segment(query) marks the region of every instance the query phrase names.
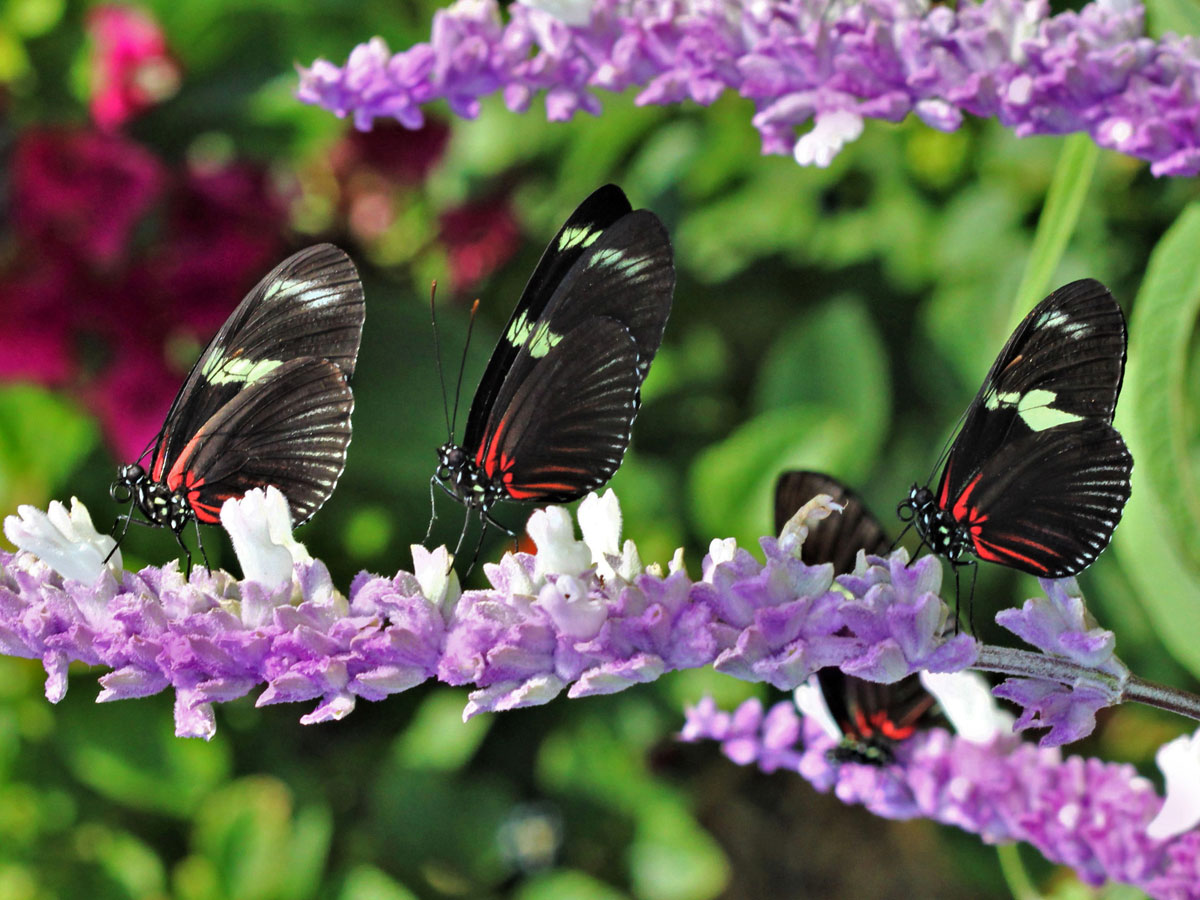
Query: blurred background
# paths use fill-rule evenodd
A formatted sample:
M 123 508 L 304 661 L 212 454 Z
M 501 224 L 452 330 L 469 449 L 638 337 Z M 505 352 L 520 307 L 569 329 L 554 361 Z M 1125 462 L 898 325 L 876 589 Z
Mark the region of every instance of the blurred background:
M 887 524 L 912 481 L 923 481 L 1019 313 L 1013 305 L 1064 140 L 1015 138 L 993 122 L 970 121 L 956 134 L 875 122 L 824 171 L 760 154 L 749 102 L 727 95 L 711 107 L 635 108 L 631 96 L 603 96 L 604 116 L 548 125 L 539 110 L 515 117 L 493 98 L 473 123 L 436 108 L 421 132 L 381 125 L 369 134 L 294 100 L 295 66 L 323 56 L 340 64 L 354 45 L 380 33 L 397 50 L 428 38 L 432 3 L 179 0 L 124 6 L 45 0 L 3 0 L 0 20 L 0 512 L 78 495 L 105 531 L 119 511 L 107 495 L 117 464 L 134 460 L 154 433 L 197 352 L 247 290 L 289 252 L 322 239 L 340 244 L 360 265 L 369 310 L 355 386 L 354 439 L 339 490 L 299 536 L 346 590 L 355 572 L 405 569 L 428 521 L 428 482 L 445 429 L 428 313 L 429 282 L 436 278 L 443 345 L 453 376 L 471 302 L 482 301 L 467 364 L 460 422 L 495 339 L 548 240 L 581 199 L 607 180 L 662 217 L 674 239 L 679 285 L 664 344 L 649 376 L 631 450 L 613 483 L 644 561 L 665 561 L 682 545 L 693 576 L 711 538 L 733 535 L 752 548 L 771 528 L 771 485 L 785 468 L 822 468 L 857 488 Z M 725 706 L 768 691 L 707 672 L 679 673 L 627 693 L 460 721 L 466 692 L 428 684 L 329 725 L 301 727 L 299 706 L 254 709 L 251 698 L 222 706 L 211 743 L 173 738 L 170 696 L 95 706 L 96 674 L 80 666 L 61 705 L 45 703 L 39 662 L 0 658 L 0 898 L 558 898 L 674 900 L 776 897 L 1010 897 L 994 849 L 930 822 L 886 823 L 815 792 L 797 776 L 757 774 L 724 761 L 715 747 L 675 744 L 684 705 L 711 691 Z M 1118 634 L 1120 655 L 1140 675 L 1195 689 L 1194 565 L 1146 589 L 1164 539 L 1129 520 L 1156 521 L 1160 513 L 1138 489 L 1112 551 L 1080 578 L 1095 614 Z M 1050 288 L 1083 275 L 1103 279 L 1129 313 L 1155 243 L 1200 191 L 1194 180 L 1153 180 L 1144 163 L 1103 152 Z M 1151 775 L 1154 748 L 1188 727 L 1182 721 L 1129 706 L 1110 711 L 1080 752 L 1133 762 Z M 1190 466 L 1198 449 L 1193 348 L 1187 340 L 1170 373 L 1179 465 Z M 1036 584 L 998 566 L 980 567 L 974 619 L 988 639 L 993 611 L 1037 592 Z M 129 569 L 176 557 L 170 533 L 134 528 L 122 548 Z M 1028 850 L 1021 857 L 1039 886 L 1058 897 L 1094 895 Z M 456 539 L 462 512 L 443 497 L 435 542 Z M 237 570 L 223 532 L 205 529 L 211 561 Z M 497 514 L 518 529 L 529 510 L 513 506 Z M 496 539 L 481 554 L 494 560 L 509 544 Z M 1176 526 L 1167 540 L 1195 541 Z

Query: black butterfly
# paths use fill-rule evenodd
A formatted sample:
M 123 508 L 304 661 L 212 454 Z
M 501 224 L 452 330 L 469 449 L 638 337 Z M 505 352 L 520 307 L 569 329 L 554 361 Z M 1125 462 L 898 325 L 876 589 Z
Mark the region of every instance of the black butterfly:
M 640 405 L 640 389 L 659 346 L 671 306 L 675 281 L 673 256 L 668 236 L 658 217 L 648 210 L 633 211 L 623 192 L 613 184 L 596 190 L 576 209 L 544 252 L 495 348 L 474 396 L 461 446 L 452 438 L 438 449 L 439 464 L 431 483 L 431 507 L 435 483 L 469 510 L 478 511 L 485 530 L 488 523 L 504 528 L 489 515 L 494 504 L 508 500 L 548 503 L 572 501 L 604 485 L 618 469 L 630 441 L 632 424 Z
M 923 542 L 958 568 L 965 553 L 1049 579 L 1075 575 L 1090 564 L 1109 542 L 1130 493 L 1132 459 L 1120 435 L 1111 424 L 1123 376 L 1126 348 L 1125 317 L 1105 286 L 1091 279 L 1077 281 L 1056 290 L 1027 315 L 1003 348 L 966 413 L 962 429 L 950 447 L 936 491 L 915 485 L 897 510 L 903 520 L 913 522 Z
M 180 535 L 189 521 L 208 524 L 218 523 L 221 503 L 257 487 L 275 486 L 286 496 L 296 525 L 306 522 L 330 496 L 342 471 L 351 434 L 352 393 L 348 383 L 356 363 L 365 311 L 362 287 L 354 264 L 341 249 L 322 243 L 294 254 L 269 273 L 241 302 L 201 354 L 170 407 L 161 430 L 136 463 L 120 467 L 110 492 L 116 502 L 131 502 L 121 540 L 137 507 L 149 525 L 170 528 L 186 553 L 190 572 L 191 556 Z M 148 470 L 139 464 L 151 452 Z
M 852 762 L 883 767 L 894 762 L 894 746 L 913 735 L 918 729 L 934 724 L 939 718 L 935 711 L 936 699 L 924 688 L 918 675 L 911 675 L 893 684 L 881 684 L 846 675 L 836 668 L 824 668 L 817 672 L 819 685 L 833 719 L 843 734 L 841 742 L 829 752 L 830 759 L 839 763 Z M 775 519 L 777 534 L 799 508 L 819 494 L 826 494 L 843 507 L 841 514 L 834 514 L 812 525 L 801 547 L 801 560 L 808 565 L 832 563 L 835 575 L 853 571 L 859 550 L 874 555 L 886 555 L 890 544 L 880 523 L 854 492 L 832 477 L 811 471 L 793 471 L 782 474 L 776 484 Z

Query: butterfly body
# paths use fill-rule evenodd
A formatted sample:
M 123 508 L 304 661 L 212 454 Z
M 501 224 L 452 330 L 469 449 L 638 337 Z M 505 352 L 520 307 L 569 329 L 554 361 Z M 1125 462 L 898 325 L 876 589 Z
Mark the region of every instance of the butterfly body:
M 954 565 L 965 564 L 967 554 L 1041 577 L 1058 578 L 1074 575 L 1090 564 L 1109 541 L 1129 496 L 1132 459 L 1119 433 L 1111 425 L 1123 376 L 1126 345 L 1125 318 L 1109 292 L 1097 281 L 1086 279 L 1063 286 L 1037 305 L 1011 335 L 966 413 L 962 428 L 951 446 L 935 490 L 914 484 L 900 508 L 901 517 L 912 522 L 923 542 Z
M 648 210 L 633 210 L 621 189 L 608 184 L 584 200 L 552 240 L 530 279 L 499 340 L 476 390 L 461 444 L 452 438 L 438 449 L 438 467 L 431 482 L 492 525 L 491 508 L 502 501 L 554 503 L 574 500 L 606 484 L 621 464 L 640 403 L 640 389 L 661 340 L 672 301 L 675 277 L 671 245 L 660 220 Z
M 352 394 L 348 381 L 356 364 L 364 315 L 363 291 L 353 264 L 341 250 L 325 243 L 303 250 L 281 263 L 247 295 L 203 351 L 174 400 L 162 428 L 146 452 L 150 454 L 148 467 L 138 462 L 120 467 L 111 490 L 113 498 L 138 510 L 149 526 L 169 528 L 183 547 L 181 533 L 188 523 L 219 523 L 221 503 L 257 487 L 277 486 L 287 499 L 296 525 L 306 522 L 329 497 L 343 469 L 351 432 Z

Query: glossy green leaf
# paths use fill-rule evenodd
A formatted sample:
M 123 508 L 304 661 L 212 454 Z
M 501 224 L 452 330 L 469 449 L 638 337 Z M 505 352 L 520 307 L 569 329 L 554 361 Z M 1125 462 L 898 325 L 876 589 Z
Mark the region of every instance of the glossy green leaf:
M 1188 430 L 1188 373 L 1191 357 L 1191 340 L 1200 306 L 1200 259 L 1194 249 L 1200 245 L 1200 204 L 1188 207 L 1155 248 L 1130 323 L 1130 345 L 1123 393 L 1115 422 L 1124 435 L 1134 459 L 1132 495 L 1114 539 L 1118 554 L 1143 600 L 1161 637 L 1176 658 L 1200 675 L 1200 553 L 1193 538 L 1200 526 L 1200 489 L 1193 460 L 1194 448 Z

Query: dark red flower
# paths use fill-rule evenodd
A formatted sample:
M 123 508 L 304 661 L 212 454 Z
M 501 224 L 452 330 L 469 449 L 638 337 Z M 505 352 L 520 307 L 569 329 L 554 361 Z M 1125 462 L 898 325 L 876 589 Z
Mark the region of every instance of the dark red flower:
M 364 168 L 397 185 L 406 186 L 421 184 L 444 154 L 450 136 L 450 126 L 443 120 L 428 116 L 423 127 L 416 130 L 410 130 L 394 121 L 377 121 L 371 131 L 350 130 L 331 151 L 331 161 L 336 175 L 344 186 Z
M 133 6 L 111 4 L 99 6 L 90 11 L 87 18 L 87 30 L 92 40 L 90 112 L 96 125 L 103 130 L 114 130 L 143 110 L 174 94 L 179 86 L 179 67 L 169 54 L 162 30 L 147 11 Z
M 452 288 L 459 291 L 468 290 L 509 260 L 516 252 L 520 243 L 520 230 L 506 192 L 478 201 L 473 201 L 443 213 L 440 217 L 440 236 L 449 256 Z
M 111 268 L 128 259 L 131 248 L 130 236 L 135 226 L 161 196 L 167 175 L 160 161 L 142 146 L 117 135 L 69 129 L 36 129 L 25 132 L 17 141 L 10 170 L 13 227 L 24 244 L 36 245 L 40 251 L 101 268 Z

